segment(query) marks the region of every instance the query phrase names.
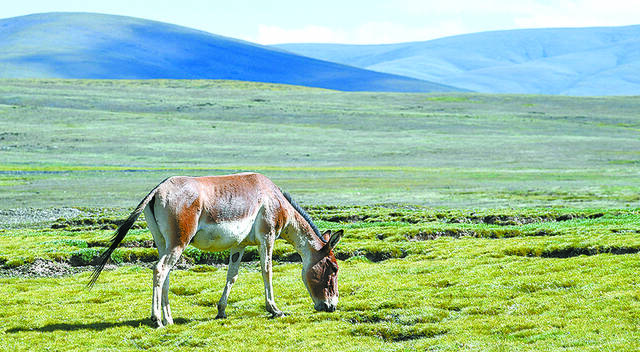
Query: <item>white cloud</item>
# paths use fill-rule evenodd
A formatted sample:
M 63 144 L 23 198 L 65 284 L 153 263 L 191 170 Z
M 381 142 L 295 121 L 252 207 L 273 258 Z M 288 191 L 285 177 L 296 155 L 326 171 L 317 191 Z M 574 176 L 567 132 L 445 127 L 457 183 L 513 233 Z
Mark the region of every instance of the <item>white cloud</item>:
M 430 26 L 409 26 L 388 21 L 376 22 L 368 22 L 348 30 L 342 29 L 332 29 L 327 27 L 310 25 L 299 28 L 286 28 L 269 25 L 259 25 L 257 38 L 250 40 L 262 44 L 301 43 L 331 43 L 354 44 L 378 44 L 428 40 L 465 32 L 464 27 L 459 21 L 454 20 L 447 22 L 443 22 Z
M 526 0 L 521 0 L 517 1 L 509 0 L 486 0 L 482 1 L 472 0 L 450 0 L 446 1 L 438 0 L 395 0 L 394 7 L 399 10 L 403 11 L 410 16 L 451 16 L 455 15 L 460 16 L 474 16 L 479 17 L 484 14 L 507 13 L 525 13 L 538 3 L 548 1 Z
M 258 34 L 254 42 L 267 45 L 270 44 L 293 43 L 343 43 L 346 39 L 345 34 L 339 31 L 323 26 L 310 25 L 299 28 L 290 29 L 271 25 L 258 25 Z
M 412 26 L 385 21 L 386 22 L 368 22 L 356 28 L 350 38 L 350 42 L 363 44 L 382 43 L 392 43 L 428 40 L 460 33 L 464 31 L 464 27 L 460 21 L 454 20 L 441 22 L 427 26 Z
M 557 27 L 577 27 L 600 26 L 615 26 L 637 24 L 640 22 L 640 6 L 632 1 L 622 0 L 609 0 L 605 1 L 585 0 L 575 0 L 563 2 L 541 4 L 537 4 L 535 11 L 517 16 L 514 16 L 514 23 L 517 27 L 524 28 Z
M 356 13 L 354 8 L 345 8 L 345 13 L 353 13 L 347 22 L 330 21 L 320 16 L 317 21 L 329 21 L 331 25 L 322 22 L 314 23 L 315 19 L 309 18 L 302 27 L 298 27 L 276 22 L 277 25 L 259 25 L 258 35 L 248 40 L 264 44 L 303 42 L 367 44 L 421 41 L 461 34 L 485 31 L 527 28 L 562 27 L 615 26 L 640 24 L 640 7 L 635 1 L 623 0 L 491 0 L 392 0 L 372 1 L 368 8 Z
M 462 25 L 463 33 L 502 29 L 557 27 L 621 26 L 640 23 L 640 5 L 637 1 L 621 0 L 521 0 L 486 0 L 482 1 L 470 0 L 395 0 L 394 8 L 402 12 L 409 22 L 421 17 L 427 21 L 435 19 L 446 21 L 458 20 Z

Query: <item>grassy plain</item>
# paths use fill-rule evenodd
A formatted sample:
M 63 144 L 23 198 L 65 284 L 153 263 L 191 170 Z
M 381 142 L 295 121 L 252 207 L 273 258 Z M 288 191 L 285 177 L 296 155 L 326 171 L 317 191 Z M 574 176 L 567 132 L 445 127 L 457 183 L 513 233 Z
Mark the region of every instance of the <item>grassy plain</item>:
M 396 351 L 401 350 L 480 351 L 527 350 L 632 351 L 640 349 L 640 281 L 638 277 L 640 242 L 640 196 L 637 178 L 640 167 L 640 97 L 585 98 L 467 94 L 415 94 L 347 93 L 256 83 L 207 81 L 111 81 L 1 80 L 0 85 L 0 298 L 0 350 L 295 350 Z M 190 248 L 184 255 L 183 266 L 173 274 L 170 298 L 176 325 L 157 330 L 149 322 L 151 271 L 148 267 L 157 254 L 142 220 L 112 257 L 118 265 L 104 272 L 94 289 L 87 292 L 88 266 L 104 248 L 115 225 L 155 184 L 171 174 L 221 174 L 240 171 L 261 171 L 303 203 L 322 229 L 344 228 L 347 234 L 336 250 L 340 261 L 340 305 L 335 313 L 315 313 L 299 276 L 300 266 L 290 245 L 277 242 L 274 286 L 278 305 L 290 315 L 271 321 L 263 307 L 262 284 L 254 249 L 249 250 L 229 302 L 227 321 L 213 320 L 224 282 L 226 253 L 209 254 Z
M 149 318 L 151 269 L 142 262 L 152 262 L 155 249 L 144 243 L 150 238 L 145 229 L 134 230 L 113 258 L 125 264 L 106 271 L 92 291 L 85 290 L 89 271 L 54 278 L 7 276 L 8 268 L 20 269 L 22 263 L 11 262 L 15 257 L 25 262 L 41 260 L 80 265 L 79 253 L 96 257 L 108 240 L 111 231 L 95 229 L 108 221 L 81 221 L 53 224 L 53 228 L 1 230 L 0 245 L 5 276 L 0 278 L 0 317 L 0 348 L 15 351 L 39 349 L 64 350 L 240 350 L 289 351 L 301 350 L 387 351 L 408 350 L 471 351 L 531 350 L 632 351 L 639 349 L 640 297 L 639 285 L 640 217 L 637 210 L 519 210 L 467 212 L 451 210 L 353 207 L 338 208 L 315 207 L 310 210 L 322 228 L 345 228 L 348 234 L 336 251 L 340 261 L 340 306 L 335 313 L 316 313 L 300 279 L 300 263 L 290 262 L 292 248 L 280 240 L 277 244 L 274 284 L 278 305 L 290 315 L 280 319 L 269 319 L 264 307 L 261 276 L 256 261 L 244 263 L 230 299 L 227 321 L 213 320 L 225 277 L 224 257 L 201 257 L 201 252 L 187 251 L 184 262 L 193 264 L 173 273 L 170 297 L 176 325 L 156 331 Z
M 578 207 L 638 207 L 640 192 L 636 179 L 640 170 L 639 97 L 575 98 L 570 97 L 460 94 L 347 93 L 270 84 L 212 81 L 127 81 L 1 80 L 0 91 L 0 208 L 59 206 L 128 207 L 167 176 L 178 174 L 198 175 L 260 170 L 305 204 L 348 204 L 402 203 L 463 208 L 482 208 L 560 205 Z

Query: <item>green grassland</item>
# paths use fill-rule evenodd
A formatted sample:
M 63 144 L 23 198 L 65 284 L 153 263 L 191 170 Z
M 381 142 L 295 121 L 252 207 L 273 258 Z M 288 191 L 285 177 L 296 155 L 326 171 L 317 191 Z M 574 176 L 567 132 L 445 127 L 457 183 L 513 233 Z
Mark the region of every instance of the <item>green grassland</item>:
M 263 306 L 262 281 L 254 251 L 250 251 L 230 298 L 227 321 L 213 320 L 225 278 L 225 253 L 207 257 L 193 248 L 184 254 L 182 270 L 174 272 L 170 294 L 176 325 L 156 331 L 149 318 L 151 269 L 145 264 L 154 260 L 155 251 L 142 221 L 112 258 L 123 265 L 105 272 L 92 292 L 86 289 L 89 271 L 53 278 L 0 276 L 0 292 L 4 301 L 0 308 L 0 346 L 7 350 L 51 349 L 56 350 L 262 350 L 281 351 L 338 349 L 348 351 L 440 350 L 444 351 L 529 350 L 633 351 L 640 348 L 640 294 L 639 288 L 640 215 L 638 210 L 486 210 L 473 213 L 451 210 L 361 207 L 315 207 L 309 209 L 322 228 L 346 228 L 347 234 L 335 252 L 340 259 L 340 306 L 335 313 L 316 313 L 299 276 L 300 264 L 294 261 L 292 247 L 282 241 L 277 242 L 274 285 L 278 303 L 289 315 L 280 319 L 269 319 Z M 111 218 L 98 216 L 53 222 L 49 227 L 1 230 L 0 251 L 5 273 L 25 263 L 42 260 L 81 266 L 104 250 L 110 234 Z
M 445 351 L 635 351 L 640 349 L 640 260 L 640 194 L 637 180 L 640 169 L 640 97 L 581 98 L 519 95 L 351 93 L 270 84 L 216 81 L 118 81 L 0 80 L 0 350 L 133 350 L 386 351 L 422 350 Z M 243 171 L 262 171 L 304 205 L 321 229 L 345 229 L 345 236 L 338 246 L 340 303 L 335 313 L 316 313 L 300 278 L 300 262 L 291 246 L 279 240 L 275 248 L 274 288 L 278 305 L 288 316 L 270 320 L 265 310 L 256 248 L 248 248 L 227 308 L 228 320 L 215 320 L 216 304 L 223 289 L 228 253 L 205 253 L 189 246 L 172 278 L 170 295 L 175 325 L 155 330 L 150 320 L 151 268 L 158 255 L 142 217 L 112 257 L 113 261 L 91 292 L 85 288 L 92 262 L 104 251 L 114 228 L 152 187 L 170 174 L 214 175 Z
M 637 178 L 640 167 L 640 141 L 638 137 L 640 97 L 573 98 L 569 97 L 462 94 L 347 93 L 280 85 L 216 81 L 121 81 L 1 80 L 0 85 L 0 208 L 57 206 L 128 207 L 169 174 L 204 175 L 248 171 L 261 171 L 306 204 L 352 204 L 402 203 L 463 208 L 484 208 L 536 206 L 609 207 L 638 207 L 640 199 Z

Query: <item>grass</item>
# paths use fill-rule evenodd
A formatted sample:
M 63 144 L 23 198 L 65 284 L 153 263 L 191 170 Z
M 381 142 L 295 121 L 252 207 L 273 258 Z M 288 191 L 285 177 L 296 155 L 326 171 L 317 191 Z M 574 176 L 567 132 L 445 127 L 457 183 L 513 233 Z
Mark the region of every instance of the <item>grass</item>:
M 264 346 L 258 350 L 284 350 L 337 348 L 349 351 L 376 350 L 386 351 L 399 350 L 637 350 L 640 304 L 637 253 L 640 249 L 637 211 L 608 211 L 595 219 L 583 218 L 543 221 L 521 225 L 497 225 L 427 221 L 420 223 L 341 223 L 324 222 L 325 227 L 349 227 L 348 234 L 339 247 L 341 303 L 334 314 L 314 312 L 309 298 L 299 277 L 300 263 L 283 263 L 276 265 L 274 282 L 278 303 L 289 315 L 281 319 L 269 320 L 263 306 L 261 277 L 256 261 L 244 264 L 227 308 L 229 319 L 225 321 L 213 320 L 226 273 L 224 267 L 196 266 L 173 273 L 170 297 L 177 324 L 162 330 L 155 330 L 147 317 L 149 313 L 151 269 L 134 264 L 107 271 L 92 291 L 86 291 L 89 272 L 56 278 L 0 278 L 0 292 L 5 299 L 0 312 L 5 319 L 0 323 L 0 346 L 9 350 L 48 349 L 184 350 L 203 349 L 232 350 L 241 346 Z M 46 256 L 50 247 L 60 251 L 84 248 L 87 239 L 104 235 L 100 230 L 63 232 L 53 229 L 23 230 L 22 238 Z M 421 241 L 402 241 L 402 236 L 424 228 L 449 229 L 484 229 L 484 236 L 443 236 Z M 361 254 L 369 249 L 386 249 L 403 251 L 405 256 L 373 262 Z M 491 236 L 492 231 L 503 227 L 518 229 L 521 235 L 511 237 Z M 1 234 L 3 252 L 14 239 L 12 230 Z M 150 236 L 143 229 L 132 233 L 132 241 Z M 569 253 L 566 248 L 593 250 L 585 253 Z M 33 314 L 24 314 L 26 307 L 39 307 Z M 617 253 L 609 248 L 627 248 L 628 253 Z M 543 255 L 554 251 L 566 254 L 556 257 Z M 353 209 L 342 209 L 346 218 Z M 540 235 L 539 231 L 555 232 L 551 235 Z M 524 215 L 539 216 L 534 210 Z
M 344 229 L 350 234 L 336 251 L 337 257 L 344 260 L 354 257 L 363 257 L 375 261 L 421 254 L 432 253 L 431 240 L 442 238 L 511 239 L 513 242 L 498 242 L 505 254 L 526 256 L 561 256 L 563 252 L 583 254 L 606 252 L 633 253 L 640 251 L 640 242 L 636 239 L 638 231 L 638 210 L 563 209 L 559 210 L 538 209 L 465 211 L 461 210 L 437 210 L 422 208 L 356 207 L 317 206 L 308 208 L 320 227 L 333 230 Z M 113 230 L 121 220 L 114 218 L 112 211 L 101 214 L 98 210 L 84 209 L 93 216 L 59 220 L 37 227 L 0 229 L 0 261 L 11 267 L 32 263 L 38 259 L 68 263 L 75 266 L 90 265 L 108 247 Z M 135 225 L 113 256 L 114 262 L 156 262 L 158 253 L 142 219 Z M 184 254 L 185 261 L 192 264 L 225 264 L 228 260 L 228 253 L 206 253 L 191 247 Z M 299 260 L 292 247 L 279 240 L 273 254 L 280 261 Z M 248 248 L 243 258 L 249 261 L 259 259 L 255 248 Z
M 561 206 L 582 207 L 638 207 L 640 190 L 635 180 L 640 164 L 633 162 L 639 149 L 637 112 L 640 104 L 638 97 L 582 98 L 516 95 L 351 93 L 268 84 L 218 81 L 166 81 L 0 80 L 0 206 L 4 209 L 48 206 L 127 207 L 165 177 L 177 174 L 202 175 L 252 171 L 263 172 L 306 204 L 370 205 L 380 203 L 405 203 L 441 207 L 474 208 Z
M 126 264 L 105 272 L 92 292 L 85 289 L 90 273 L 85 272 L 54 278 L 0 276 L 0 293 L 6 299 L 0 310 L 0 347 L 10 350 L 44 349 L 187 350 L 223 350 L 261 346 L 258 350 L 282 350 L 338 348 L 349 351 L 440 350 L 638 350 L 640 299 L 637 279 L 640 223 L 638 209 L 523 209 L 470 211 L 450 209 L 315 206 L 309 209 L 322 228 L 347 228 L 347 234 L 335 252 L 340 259 L 340 304 L 337 313 L 316 313 L 299 277 L 300 263 L 290 262 L 291 246 L 278 240 L 274 284 L 278 303 L 289 315 L 281 319 L 270 320 L 263 306 L 262 281 L 257 261 L 245 262 L 230 298 L 227 321 L 213 320 L 226 273 L 225 266 L 193 265 L 173 273 L 170 297 L 177 324 L 157 331 L 148 320 L 152 271 L 131 253 L 146 248 L 130 247 L 151 239 L 146 229 L 133 230 L 114 258 Z M 0 231 L 0 260 L 8 274 L 15 258 L 23 258 L 25 263 L 43 259 L 81 265 L 68 259 L 79 251 L 95 249 L 98 256 L 111 231 L 98 229 L 111 218 L 105 214 L 105 218 L 64 220 L 23 229 L 7 229 Z M 199 254 L 192 249 L 185 254 L 185 262 L 194 263 Z M 25 314 L 26 307 L 39 307 L 35 314 Z
M 637 97 L 579 98 L 517 95 L 345 93 L 278 85 L 217 81 L 118 81 L 0 80 L 0 297 L 0 350 L 298 350 L 391 351 L 414 350 L 457 351 L 639 350 L 640 302 L 638 272 L 640 213 L 637 113 L 640 103 Z M 255 248 L 249 248 L 229 301 L 227 321 L 214 320 L 226 273 L 227 253 L 208 254 L 189 247 L 180 269 L 172 273 L 170 297 L 176 325 L 156 330 L 149 319 L 151 264 L 158 256 L 142 217 L 112 258 L 118 265 L 105 271 L 92 291 L 86 290 L 90 265 L 106 246 L 114 228 L 155 184 L 171 174 L 220 174 L 250 170 L 262 172 L 296 197 L 323 229 L 345 229 L 345 236 L 338 246 L 340 303 L 335 313 L 316 313 L 300 279 L 300 264 L 291 246 L 278 240 L 275 250 L 274 287 L 278 306 L 289 314 L 282 319 L 269 319 L 264 307 L 262 282 Z

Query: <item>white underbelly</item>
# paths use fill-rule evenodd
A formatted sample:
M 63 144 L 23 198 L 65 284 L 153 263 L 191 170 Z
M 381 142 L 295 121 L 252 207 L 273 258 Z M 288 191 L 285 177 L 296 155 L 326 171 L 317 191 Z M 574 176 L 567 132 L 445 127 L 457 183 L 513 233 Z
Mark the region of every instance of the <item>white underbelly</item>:
M 200 223 L 199 228 L 194 237 L 191 244 L 197 248 L 206 251 L 221 251 L 235 247 L 243 247 L 249 245 L 255 245 L 254 237 L 254 219 L 247 218 L 246 220 L 232 221 L 214 224 L 208 223 Z

